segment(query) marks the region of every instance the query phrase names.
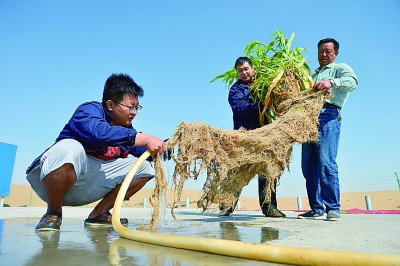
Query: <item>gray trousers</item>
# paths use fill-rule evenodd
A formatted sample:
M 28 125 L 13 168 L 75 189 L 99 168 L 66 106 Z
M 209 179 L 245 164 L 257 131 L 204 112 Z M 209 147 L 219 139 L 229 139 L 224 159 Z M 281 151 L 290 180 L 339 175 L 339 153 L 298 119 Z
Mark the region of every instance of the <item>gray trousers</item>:
M 63 201 L 63 206 L 82 206 L 100 200 L 116 186 L 123 182 L 124 178 L 138 158 L 130 155 L 126 158 L 120 158 L 113 160 L 103 160 L 87 155 L 83 147 L 78 141 L 71 139 L 65 139 L 58 142 L 45 152 L 41 157 L 40 162 L 26 177 L 32 188 L 43 201 L 47 202 L 47 200 L 42 180 L 50 173 L 67 163 L 71 163 L 74 167 L 77 179 L 76 181 L 66 194 Z M 150 162 L 145 161 L 139 168 L 134 178 L 150 178 L 154 177 L 154 169 Z

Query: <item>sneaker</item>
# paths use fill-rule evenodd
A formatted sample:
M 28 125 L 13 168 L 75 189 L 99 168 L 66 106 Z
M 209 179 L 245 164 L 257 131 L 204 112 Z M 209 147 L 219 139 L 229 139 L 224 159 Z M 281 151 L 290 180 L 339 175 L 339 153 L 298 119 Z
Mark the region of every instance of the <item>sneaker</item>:
M 268 212 L 264 212 L 262 213 L 266 216 L 264 217 L 280 218 L 284 218 L 287 216 L 284 213 L 274 207 L 270 207 L 272 208 L 269 208 Z
M 325 218 L 324 214 L 317 213 L 312 210 L 311 210 L 307 212 L 299 215 L 296 217 L 299 219 L 313 219 L 320 220 L 325 219 Z
M 221 210 L 219 214 L 219 217 L 226 217 L 231 216 L 229 215 L 233 212 L 232 209 L 225 209 L 222 205 L 222 208 L 220 205 L 220 210 Z
M 62 218 L 56 215 L 47 214 L 47 212 L 41 219 L 37 226 L 35 227 L 36 231 L 50 231 L 59 230 L 62 222 Z
M 327 215 L 327 220 L 330 221 L 338 221 L 342 220 L 341 216 L 339 211 L 334 210 L 330 210 Z

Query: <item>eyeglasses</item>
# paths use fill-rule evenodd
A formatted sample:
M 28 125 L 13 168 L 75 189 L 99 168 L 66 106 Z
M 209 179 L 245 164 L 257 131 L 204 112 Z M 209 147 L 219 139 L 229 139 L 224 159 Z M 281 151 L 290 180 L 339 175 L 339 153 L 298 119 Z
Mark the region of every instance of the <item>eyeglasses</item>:
M 138 113 L 143 107 L 140 105 L 139 104 L 136 106 L 131 107 L 123 104 L 117 101 L 113 100 L 111 100 L 123 106 L 128 108 L 130 113 Z

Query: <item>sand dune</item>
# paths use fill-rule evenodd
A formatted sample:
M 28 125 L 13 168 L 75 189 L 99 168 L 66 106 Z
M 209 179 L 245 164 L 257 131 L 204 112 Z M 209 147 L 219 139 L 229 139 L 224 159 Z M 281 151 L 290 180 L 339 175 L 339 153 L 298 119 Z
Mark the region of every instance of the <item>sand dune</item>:
M 352 209 L 353 208 L 366 209 L 365 196 L 370 196 L 373 210 L 400 210 L 400 190 L 387 190 L 383 191 L 375 191 L 348 193 L 341 193 L 341 200 L 342 210 Z M 22 206 L 31 207 L 42 207 L 47 205 L 31 190 L 30 186 L 22 185 L 17 185 L 15 184 L 11 186 L 10 196 L 6 197 L 4 203 L 14 207 Z M 124 207 L 132 207 L 139 208 L 143 207 L 144 199 L 146 199 L 147 207 L 151 207 L 149 198 L 154 189 L 149 188 L 145 188 L 141 190 L 128 201 L 124 202 Z M 197 208 L 196 202 L 200 197 L 202 191 L 194 190 L 183 190 L 180 204 L 181 208 L 186 206 L 186 200 L 188 197 L 190 204 L 190 208 Z M 297 197 L 278 197 L 278 207 L 282 210 L 298 210 Z M 259 210 L 258 199 L 255 191 L 255 197 L 240 197 L 240 208 L 244 210 Z M 308 201 L 306 197 L 302 197 L 302 209 L 309 209 Z M 168 193 L 168 202 L 170 205 L 173 201 L 173 192 L 169 188 Z M 94 203 L 83 207 L 94 207 L 95 203 Z M 211 206 L 211 208 L 215 208 L 218 206 Z

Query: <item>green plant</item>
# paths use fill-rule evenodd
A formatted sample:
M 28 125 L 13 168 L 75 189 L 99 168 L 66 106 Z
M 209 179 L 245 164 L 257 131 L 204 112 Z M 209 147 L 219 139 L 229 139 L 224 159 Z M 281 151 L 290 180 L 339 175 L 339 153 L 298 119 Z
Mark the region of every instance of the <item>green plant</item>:
M 303 57 L 302 52 L 304 48 L 297 48 L 291 49 L 295 34 L 293 32 L 289 40 L 284 35 L 280 29 L 272 35 L 273 39 L 268 45 L 261 42 L 255 41 L 248 43 L 244 49 L 245 55 L 251 59 L 254 69 L 254 78 L 250 88 L 253 101 L 263 103 L 265 108 L 260 112 L 260 121 L 263 126 L 265 122 L 266 117 L 270 122 L 274 120 L 284 111 L 279 108 L 279 103 L 288 98 L 300 92 L 312 87 L 313 82 L 310 70 L 306 58 Z M 237 79 L 236 71 L 234 68 L 216 77 L 210 81 L 213 82 L 220 79 L 230 87 Z

